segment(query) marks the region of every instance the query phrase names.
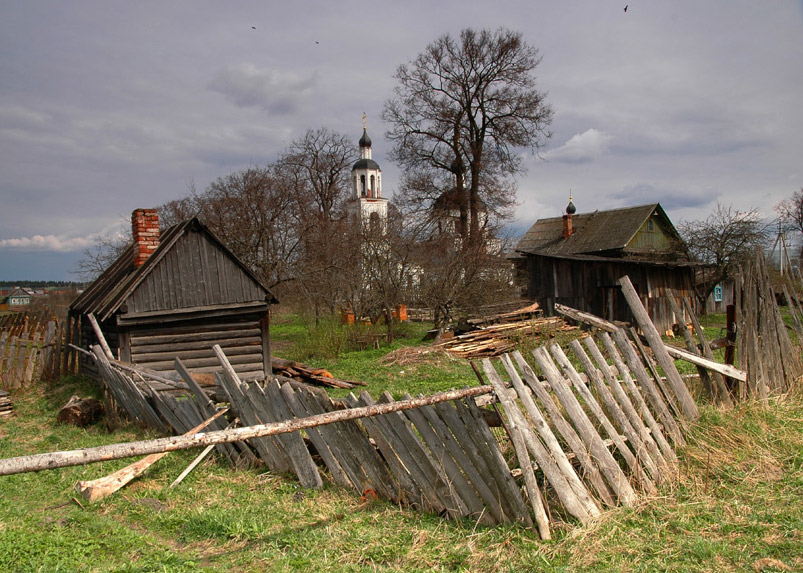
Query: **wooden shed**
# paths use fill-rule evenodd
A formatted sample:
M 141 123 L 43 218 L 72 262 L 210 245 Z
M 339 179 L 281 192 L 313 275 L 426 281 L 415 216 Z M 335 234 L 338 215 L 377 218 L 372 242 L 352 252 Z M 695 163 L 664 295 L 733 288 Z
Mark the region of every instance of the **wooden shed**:
M 623 275 L 629 276 L 656 326 L 664 331 L 677 322 L 665 295 L 670 290 L 678 299 L 685 298 L 694 306 L 694 268 L 698 264 L 690 261 L 685 245 L 660 204 L 653 204 L 580 214 L 576 214 L 571 201 L 564 216 L 537 220 L 519 241 L 512 258 L 516 267 L 517 282 L 526 298 L 537 300 L 547 314 L 553 314 L 556 302 L 586 311 L 610 320 L 634 321 L 617 281 Z
M 219 344 L 242 379 L 263 378 L 270 374 L 269 308 L 276 300 L 268 290 L 197 217 L 168 228 L 160 237 L 157 212 L 152 209 L 138 209 L 132 215 L 133 244 L 70 305 L 70 319 L 80 327 L 81 346 L 87 348 L 98 341 L 87 315 L 94 314 L 113 353 L 121 360 L 160 372 L 171 372 L 176 356 L 194 372 L 213 372 L 221 369 L 212 349 L 212 345 Z M 90 375 L 96 374 L 92 358 L 83 357 L 80 370 Z

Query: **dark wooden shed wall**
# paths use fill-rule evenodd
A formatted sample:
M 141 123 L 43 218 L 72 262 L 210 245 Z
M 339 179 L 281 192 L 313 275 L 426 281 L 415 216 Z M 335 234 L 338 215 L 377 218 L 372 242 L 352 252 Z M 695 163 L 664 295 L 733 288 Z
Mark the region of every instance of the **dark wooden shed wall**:
M 692 268 L 632 262 L 573 260 L 539 256 L 530 254 L 527 258 L 528 284 L 528 298 L 537 300 L 547 314 L 554 314 L 554 303 L 564 304 L 612 320 L 633 322 L 633 317 L 618 285 L 618 279 L 625 275 L 629 276 L 656 326 L 661 330 L 669 329 L 677 320 L 672 313 L 664 294 L 669 289 L 678 297 L 686 298 L 694 306 Z

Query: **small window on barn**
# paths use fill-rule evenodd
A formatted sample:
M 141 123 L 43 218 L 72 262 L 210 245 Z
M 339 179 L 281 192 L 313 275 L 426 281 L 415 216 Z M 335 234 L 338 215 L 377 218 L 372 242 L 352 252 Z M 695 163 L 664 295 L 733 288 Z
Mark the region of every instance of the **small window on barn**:
M 723 285 L 719 284 L 714 287 L 713 296 L 715 302 L 722 302 L 722 286 Z
M 648 232 L 653 232 L 654 230 L 654 223 L 652 219 L 649 219 L 647 223 L 647 228 Z

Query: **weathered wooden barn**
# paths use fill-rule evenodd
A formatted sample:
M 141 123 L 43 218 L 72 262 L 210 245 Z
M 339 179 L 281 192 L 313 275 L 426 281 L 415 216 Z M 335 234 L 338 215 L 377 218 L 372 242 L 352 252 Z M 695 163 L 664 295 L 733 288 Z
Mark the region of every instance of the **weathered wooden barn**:
M 657 328 L 667 330 L 677 321 L 665 296 L 670 289 L 678 299 L 685 298 L 694 306 L 694 263 L 690 261 L 685 245 L 660 204 L 653 204 L 581 214 L 575 214 L 575 208 L 571 200 L 564 216 L 537 220 L 518 243 L 512 258 L 516 267 L 517 282 L 527 298 L 537 300 L 547 314 L 553 314 L 556 302 L 612 320 L 633 322 L 631 313 L 617 282 L 621 276 L 628 274 Z
M 176 356 L 195 372 L 213 372 L 221 369 L 211 346 L 219 344 L 242 379 L 262 378 L 270 374 L 269 308 L 276 300 L 268 290 L 207 227 L 194 217 L 168 229 L 160 236 L 157 212 L 152 209 L 137 209 L 132 215 L 133 244 L 70 305 L 70 320 L 79 324 L 81 346 L 87 348 L 98 341 L 87 315 L 94 315 L 113 353 L 121 360 L 160 372 L 171 372 Z M 96 373 L 92 358 L 84 357 L 81 364 L 82 371 L 91 375 Z

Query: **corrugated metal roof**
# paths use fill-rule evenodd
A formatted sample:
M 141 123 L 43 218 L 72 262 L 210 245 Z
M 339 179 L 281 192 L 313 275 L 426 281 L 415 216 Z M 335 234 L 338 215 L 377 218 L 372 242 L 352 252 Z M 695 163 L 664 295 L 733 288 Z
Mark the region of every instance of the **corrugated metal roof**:
M 629 243 L 644 224 L 653 214 L 657 214 L 665 223 L 667 231 L 677 237 L 677 233 L 659 203 L 639 206 L 572 215 L 573 234 L 567 238 L 563 238 L 563 217 L 538 219 L 519 241 L 515 249 L 516 252 L 557 256 L 592 255 L 620 251 L 626 248 Z
M 243 272 L 265 291 L 265 301 L 269 303 L 278 302 L 272 294 L 250 270 L 205 226 L 196 217 L 172 226 L 160 235 L 160 245 L 140 267 L 134 269 L 134 245 L 129 247 L 82 293 L 70 305 L 71 311 L 81 314 L 94 314 L 99 321 L 104 321 L 117 311 L 127 298 L 158 264 L 161 259 L 166 255 L 184 233 L 191 229 L 202 231 L 242 268 Z

